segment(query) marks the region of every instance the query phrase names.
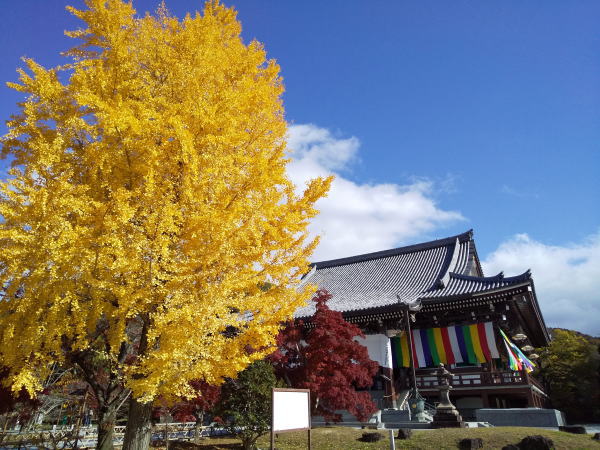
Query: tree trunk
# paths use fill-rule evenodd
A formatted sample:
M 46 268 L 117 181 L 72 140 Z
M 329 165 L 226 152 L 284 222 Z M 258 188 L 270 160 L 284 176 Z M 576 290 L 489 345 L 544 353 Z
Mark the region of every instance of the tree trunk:
M 200 437 L 202 430 L 204 412 L 200 412 L 197 416 L 196 419 L 194 437 L 194 443 L 198 444 L 201 440 Z
M 124 441 L 122 450 L 147 450 L 150 444 L 152 425 L 151 419 L 152 407 L 152 403 L 141 403 L 132 397 L 130 400 L 130 404 Z
M 258 438 L 258 436 L 245 436 L 243 437 L 242 438 L 242 445 L 244 449 L 245 450 L 254 450 L 258 447 L 256 447 L 256 442 Z
M 96 447 L 97 450 L 111 450 L 115 447 L 113 445 L 114 429 L 117 411 L 115 407 L 111 405 L 109 408 L 99 408 L 98 426 L 97 431 L 98 437 Z

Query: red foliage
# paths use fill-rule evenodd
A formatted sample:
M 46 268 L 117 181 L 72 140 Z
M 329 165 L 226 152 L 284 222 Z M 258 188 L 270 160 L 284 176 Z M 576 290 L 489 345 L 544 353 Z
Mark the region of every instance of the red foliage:
M 343 409 L 347 410 L 361 421 L 365 421 L 377 409 L 368 392 L 357 392 L 355 388 L 370 387 L 378 370 L 378 364 L 370 359 L 366 348 L 353 339 L 358 336 L 364 337 L 362 331 L 355 325 L 345 321 L 341 313 L 330 309 L 326 303 L 332 296 L 326 291 L 320 289 L 312 300 L 316 302 L 316 311 L 311 321 L 312 327 L 306 330 L 302 323 L 290 323 L 278 336 L 279 349 L 270 358 L 279 374 L 293 387 L 311 389 L 312 412 L 316 415 L 321 415 L 328 421 L 338 422 L 342 417 L 334 411 Z
M 177 422 L 202 422 L 204 414 L 212 410 L 220 397 L 221 387 L 208 384 L 204 381 L 195 380 L 190 383 L 194 389 L 199 393 L 195 398 L 189 400 L 185 400 L 177 403 L 166 411 L 165 408 L 159 408 L 155 410 L 154 414 L 156 421 L 162 412 L 169 412 Z
M 16 400 L 13 395 L 12 391 L 8 388 L 7 388 L 0 384 L 0 414 L 3 414 L 12 411 L 16 404 Z
M 19 411 L 19 418 L 23 420 L 28 420 L 35 410 L 39 405 L 39 401 L 36 399 L 32 399 L 24 389 L 17 394 L 13 393 L 9 387 L 3 386 L 7 379 L 9 371 L 6 367 L 0 367 L 0 414 L 16 411 Z

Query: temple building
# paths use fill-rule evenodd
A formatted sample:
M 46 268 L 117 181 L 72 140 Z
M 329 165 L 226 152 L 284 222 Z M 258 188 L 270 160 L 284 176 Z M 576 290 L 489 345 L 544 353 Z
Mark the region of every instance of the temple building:
M 433 404 L 437 399 L 436 367 L 443 362 L 454 374 L 450 397 L 465 419 L 473 418 L 477 408 L 545 407 L 547 397 L 543 387 L 529 372 L 530 367 L 519 362 L 519 354 L 527 361 L 535 359 L 534 349 L 548 344 L 549 336 L 538 304 L 533 280 L 530 272 L 508 277 L 501 274 L 485 277 L 477 253 L 472 230 L 456 236 L 373 253 L 314 263 L 304 280 L 328 291 L 333 296 L 327 306 L 342 313 L 345 319 L 360 326 L 366 335 L 363 344 L 367 346 L 371 358 L 379 363 L 380 371 L 370 391 L 380 409 L 400 407 L 412 386 L 416 386 L 420 395 Z M 314 312 L 314 304 L 296 310 L 295 317 L 307 321 Z

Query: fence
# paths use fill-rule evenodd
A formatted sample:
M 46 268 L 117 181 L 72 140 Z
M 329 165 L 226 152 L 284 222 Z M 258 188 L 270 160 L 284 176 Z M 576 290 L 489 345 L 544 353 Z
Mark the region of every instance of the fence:
M 13 430 L 0 432 L 0 448 L 4 449 L 38 447 L 48 448 L 53 450 L 64 449 L 79 449 L 94 448 L 97 440 L 97 428 L 93 426 L 76 427 L 72 426 L 53 426 L 52 429 L 25 431 Z M 193 421 L 185 423 L 168 423 L 155 425 L 152 430 L 151 441 L 153 445 L 164 445 L 165 441 L 191 441 L 198 437 L 204 437 L 228 434 L 227 430 L 219 426 L 207 426 L 197 427 Z M 123 444 L 125 426 L 115 426 L 114 430 L 113 445 L 118 446 Z

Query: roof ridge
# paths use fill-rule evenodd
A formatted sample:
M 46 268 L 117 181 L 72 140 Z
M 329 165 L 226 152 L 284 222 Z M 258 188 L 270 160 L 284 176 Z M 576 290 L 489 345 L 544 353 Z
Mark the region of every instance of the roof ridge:
M 508 282 L 523 280 L 527 280 L 532 278 L 532 276 L 531 269 L 527 269 L 526 271 L 521 274 L 509 277 L 504 277 L 504 281 Z
M 441 298 L 451 296 L 465 295 L 471 293 L 478 293 L 497 290 L 498 289 L 505 289 L 528 282 L 532 282 L 531 271 L 528 270 L 523 273 L 515 276 L 505 277 L 503 271 L 494 276 L 482 277 L 462 274 L 454 272 L 450 272 L 450 278 L 464 281 L 467 283 L 462 283 L 458 286 L 449 285 L 426 290 L 420 294 L 420 298 L 425 298 L 430 299 L 438 297 Z M 444 293 L 450 291 L 450 295 Z
M 462 274 L 454 272 L 450 272 L 450 277 L 464 280 L 481 281 L 495 281 L 502 280 L 506 282 L 512 282 L 531 278 L 531 272 L 529 269 L 521 274 L 509 277 L 505 277 L 502 271 L 494 276 L 482 277 Z
M 376 259 L 411 253 L 449 245 L 455 243 L 458 239 L 459 243 L 471 240 L 473 235 L 473 228 L 463 233 L 445 238 L 435 240 L 391 249 L 358 255 L 347 257 L 311 263 L 311 266 L 314 266 L 318 269 L 338 266 L 356 263 Z
M 443 275 L 437 279 L 433 286 L 444 287 L 449 282 L 452 269 L 455 269 L 458 259 L 460 243 L 459 239 L 457 238 L 454 244 L 454 246 L 451 254 L 449 254 L 450 258 L 447 266 L 445 266 Z

